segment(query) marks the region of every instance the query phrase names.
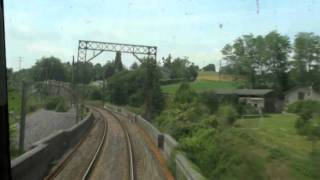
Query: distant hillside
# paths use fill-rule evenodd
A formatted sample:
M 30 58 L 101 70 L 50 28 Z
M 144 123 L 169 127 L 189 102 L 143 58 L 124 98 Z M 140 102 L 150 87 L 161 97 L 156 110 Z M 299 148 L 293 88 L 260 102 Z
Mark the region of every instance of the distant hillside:
M 243 77 L 236 77 L 232 75 L 226 74 L 221 74 L 220 76 L 218 72 L 208 71 L 199 71 L 198 74 L 197 80 L 201 80 L 218 81 L 234 81 L 238 79 L 243 79 Z
M 240 85 L 236 82 L 230 81 L 215 81 L 201 80 L 197 80 L 195 81 L 190 83 L 191 88 L 198 92 L 201 91 L 219 89 L 235 89 Z M 174 94 L 178 88 L 181 83 L 175 83 L 177 84 L 173 84 L 161 86 L 163 92 L 165 93 Z
M 235 89 L 239 87 L 241 83 L 235 80 L 235 78 L 231 75 L 221 75 L 219 78 L 219 73 L 215 72 L 204 71 L 200 71 L 198 74 L 197 80 L 193 82 L 190 82 L 190 84 L 191 88 L 198 92 L 207 90 L 224 89 Z M 165 85 L 161 86 L 162 90 L 164 93 L 173 94 L 175 93 L 181 83 L 177 83 L 173 84 Z

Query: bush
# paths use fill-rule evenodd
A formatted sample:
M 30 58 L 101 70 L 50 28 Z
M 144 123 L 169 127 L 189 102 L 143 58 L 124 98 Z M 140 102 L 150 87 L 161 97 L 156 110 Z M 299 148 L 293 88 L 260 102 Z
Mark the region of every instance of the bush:
M 185 78 L 177 78 L 173 79 L 161 79 L 160 81 L 160 85 L 165 85 L 174 84 L 187 81 Z
M 197 95 L 190 87 L 191 86 L 187 83 L 182 83 L 179 87 L 175 94 L 174 99 L 174 103 L 179 104 L 192 103 L 195 99 Z
M 58 111 L 59 112 L 63 112 L 67 111 L 68 108 L 66 103 L 63 97 L 59 96 L 54 96 L 50 97 L 46 100 L 45 105 L 45 109 L 50 110 Z
M 300 115 L 309 114 L 320 113 L 320 103 L 319 101 L 309 100 L 305 100 L 303 101 L 297 101 L 288 105 L 287 107 L 287 111 L 291 113 L 294 113 Z
M 143 105 L 144 101 L 144 96 L 142 92 L 143 91 L 140 91 L 134 94 L 129 97 L 129 101 L 128 103 L 130 106 L 139 107 L 142 105 Z
M 102 98 L 102 94 L 101 89 L 100 89 L 96 87 L 90 87 L 90 99 L 93 100 L 101 100 Z
M 219 104 L 220 104 L 218 95 L 215 93 L 211 91 L 207 91 L 200 94 L 200 102 L 207 106 L 207 107 L 210 111 L 210 113 L 215 113 L 218 108 Z
M 55 111 L 60 112 L 66 112 L 68 109 L 68 107 L 64 99 L 61 99 L 57 105 L 55 109 Z
M 226 124 L 231 125 L 235 122 L 238 117 L 238 113 L 235 108 L 231 105 L 223 105 L 219 106 L 217 113 L 219 119 L 222 123 Z
M 239 104 L 237 109 L 238 109 L 239 114 L 244 115 L 259 115 L 259 112 L 256 107 L 253 106 L 249 104 L 241 103 Z

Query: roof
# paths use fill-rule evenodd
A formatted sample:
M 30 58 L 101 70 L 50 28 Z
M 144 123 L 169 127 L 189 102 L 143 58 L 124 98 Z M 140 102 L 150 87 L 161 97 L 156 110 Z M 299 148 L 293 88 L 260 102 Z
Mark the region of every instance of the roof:
M 309 89 L 313 87 L 310 86 L 296 86 L 284 92 L 286 94 L 290 93 L 299 89 L 303 88 L 304 89 Z
M 263 96 L 272 92 L 274 91 L 271 89 L 236 89 L 234 90 L 215 90 L 215 93 L 218 94 L 224 94 L 222 95 L 231 94 L 235 94 L 241 96 Z

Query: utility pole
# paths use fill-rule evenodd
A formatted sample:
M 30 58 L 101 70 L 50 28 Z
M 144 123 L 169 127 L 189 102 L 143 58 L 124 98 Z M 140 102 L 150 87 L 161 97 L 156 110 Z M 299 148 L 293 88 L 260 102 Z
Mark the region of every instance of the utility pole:
M 18 59 L 19 63 L 19 72 L 21 70 L 22 58 L 23 57 L 19 57 L 19 61 Z
M 22 153 L 23 153 L 24 149 L 25 130 L 25 124 L 26 108 L 26 82 L 24 81 L 22 82 L 21 95 L 21 105 L 20 120 L 19 143 L 19 152 Z
M 75 102 L 75 91 L 74 76 L 74 55 L 72 58 L 72 82 L 71 80 L 72 86 L 72 105 L 74 108 Z
M 105 77 L 103 77 L 102 91 L 101 95 L 102 97 L 102 106 L 104 106 L 105 101 L 104 97 L 105 87 Z
M 219 68 L 219 81 L 221 81 L 221 71 L 220 73 L 221 69 L 221 61 L 220 59 Z

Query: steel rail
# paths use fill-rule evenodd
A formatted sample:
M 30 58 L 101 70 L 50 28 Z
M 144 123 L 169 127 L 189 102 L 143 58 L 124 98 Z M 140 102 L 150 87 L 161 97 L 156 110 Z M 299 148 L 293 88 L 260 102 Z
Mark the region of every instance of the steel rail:
M 58 166 L 58 167 L 46 177 L 43 179 L 48 180 L 49 180 L 53 179 L 60 174 L 70 161 L 74 155 L 75 153 L 81 145 L 87 138 L 89 134 L 89 130 L 86 134 L 75 147 L 67 156 Z M 87 178 L 88 174 L 89 174 L 90 170 L 88 172 L 88 169 L 91 169 L 93 165 L 98 153 L 96 152 L 99 152 L 103 143 L 104 142 L 107 130 L 107 124 L 105 120 L 104 121 L 104 129 L 102 138 L 96 151 L 93 158 L 90 163 L 85 173 L 82 177 L 82 179 Z M 101 115 L 99 116 L 103 117 L 101 113 L 102 112 L 96 111 Z
M 116 119 L 119 123 L 124 132 L 125 132 L 127 145 L 128 149 L 129 161 L 130 165 L 129 163 L 130 176 L 129 178 L 130 180 L 134 180 L 136 179 L 134 171 L 134 158 L 132 145 L 130 136 L 129 135 L 128 131 L 125 125 L 121 122 L 120 118 L 119 118 L 110 110 L 106 108 L 103 109 L 105 110 Z
M 108 129 L 107 124 L 105 119 L 104 121 L 104 128 L 103 135 L 100 142 L 98 147 L 92 159 L 83 176 L 82 175 L 82 180 L 84 180 L 88 179 L 96 161 L 98 156 L 99 156 L 100 153 L 103 145 L 104 144 L 107 132 L 107 127 Z M 102 113 L 98 111 L 98 112 L 104 120 Z

